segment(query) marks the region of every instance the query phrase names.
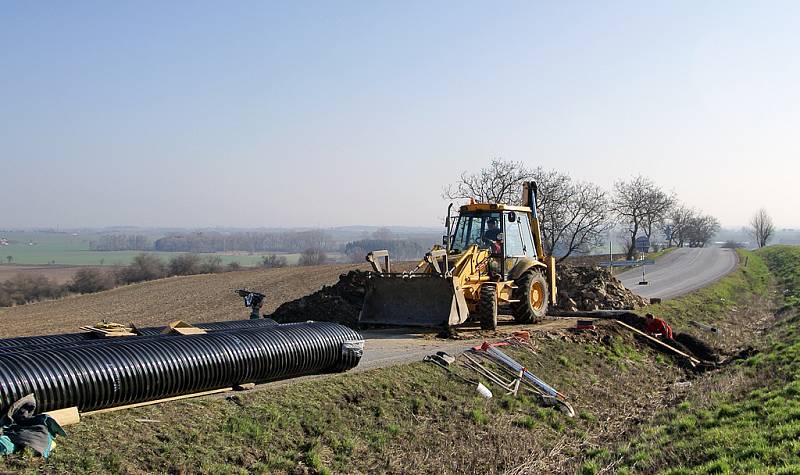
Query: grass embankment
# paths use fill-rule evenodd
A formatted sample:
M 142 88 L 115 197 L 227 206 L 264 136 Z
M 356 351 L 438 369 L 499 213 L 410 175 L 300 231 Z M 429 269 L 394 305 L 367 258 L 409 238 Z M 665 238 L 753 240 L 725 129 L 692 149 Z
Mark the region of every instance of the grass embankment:
M 69 437 L 59 439 L 59 446 L 48 461 L 17 455 L 0 464 L 0 470 L 93 473 L 103 472 L 146 473 L 162 472 L 253 473 L 495 473 L 521 466 L 520 474 L 536 468 L 548 472 L 566 460 L 576 461 L 585 451 L 599 450 L 603 439 L 622 428 L 628 417 L 646 414 L 654 389 L 668 386 L 679 369 L 661 355 L 639 346 L 632 336 L 610 325 L 606 340 L 592 332 L 540 340 L 535 353 L 521 348 L 507 351 L 570 398 L 578 416 L 570 419 L 556 409 L 540 407 L 534 397 L 511 398 L 492 385 L 495 397 L 488 401 L 478 396 L 474 386 L 446 376 L 441 368 L 421 363 L 317 379 L 235 395 L 233 400 L 205 398 L 88 417 L 80 425 L 68 427 Z
M 740 265 L 724 278 L 714 284 L 681 297 L 647 307 L 647 311 L 662 317 L 670 323 L 675 331 L 686 331 L 703 335 L 702 331 L 689 322 L 694 321 L 713 326 L 721 329 L 720 336 L 704 335 L 713 338 L 713 343 L 729 350 L 737 347 L 752 340 L 754 331 L 761 330 L 767 320 L 771 320 L 770 303 L 770 293 L 772 277 L 766 264 L 756 253 L 739 250 Z
M 712 319 L 720 309 L 706 311 L 695 306 L 694 299 L 703 295 L 716 296 L 720 306 L 736 306 L 729 301 L 746 291 L 740 278 L 750 276 L 749 282 L 765 284 L 752 289 L 760 293 L 767 292 L 763 268 L 767 265 L 785 292 L 777 297 L 778 319 L 762 339 L 760 353 L 698 381 L 688 397 L 676 407 L 661 414 L 641 430 L 640 434 L 594 462 L 594 467 L 615 464 L 619 473 L 715 474 L 736 473 L 800 474 L 800 341 L 797 290 L 800 283 L 800 247 L 776 246 L 749 253 L 748 266 L 709 289 L 684 300 L 683 305 L 694 306 L 698 312 L 705 311 L 707 318 Z M 678 307 L 663 305 L 665 311 L 678 311 Z
M 677 247 L 667 247 L 669 248 L 665 248 L 658 251 L 646 253 L 645 256 L 646 259 L 656 259 L 660 258 L 669 253 L 679 248 Z

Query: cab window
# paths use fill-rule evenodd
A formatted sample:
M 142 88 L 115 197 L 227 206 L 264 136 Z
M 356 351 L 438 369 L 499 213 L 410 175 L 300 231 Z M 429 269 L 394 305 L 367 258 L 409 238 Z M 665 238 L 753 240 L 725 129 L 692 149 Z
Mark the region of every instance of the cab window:
M 459 252 L 465 250 L 469 245 L 477 243 L 480 239 L 481 233 L 481 219 L 478 217 L 466 215 L 459 216 L 459 218 L 456 230 L 453 238 L 452 249 L 459 251 Z
M 452 244 L 451 249 L 461 252 L 471 245 L 476 245 L 482 249 L 488 249 L 492 241 L 497 239 L 498 234 L 500 234 L 500 213 L 487 213 L 475 215 L 462 214 L 458 220 L 455 232 L 452 238 Z M 495 221 L 491 225 L 490 221 Z
M 504 213 L 505 227 L 504 237 L 505 243 L 505 251 L 506 257 L 517 257 L 526 255 L 526 248 L 523 239 L 520 227 L 519 214 L 514 215 L 514 221 L 511 221 L 511 213 Z
M 532 231 L 531 231 L 529 218 L 527 214 L 519 213 L 518 212 L 517 217 L 525 248 L 525 254 L 529 257 L 536 258 L 535 244 L 532 239 Z

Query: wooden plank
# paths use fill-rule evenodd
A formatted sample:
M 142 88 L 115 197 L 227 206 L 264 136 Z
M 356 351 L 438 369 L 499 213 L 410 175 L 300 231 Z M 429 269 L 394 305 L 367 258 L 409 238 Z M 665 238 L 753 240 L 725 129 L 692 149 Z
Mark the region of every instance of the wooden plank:
M 183 335 L 190 335 L 205 334 L 207 333 L 204 329 L 191 327 L 193 328 L 180 327 L 172 328 L 172 332 L 177 333 Z
M 103 335 L 103 338 L 128 337 L 133 336 L 139 336 L 136 334 L 131 332 L 115 331 L 111 331 L 113 332 L 108 332 Z
M 77 408 L 75 406 L 67 408 L 50 411 L 45 413 L 46 414 L 54 419 L 62 427 L 79 423 L 80 421 L 80 415 Z
M 140 407 L 174 401 L 198 397 L 215 394 L 232 391 L 232 387 L 217 389 L 184 395 L 137 403 L 90 411 L 81 413 L 82 416 L 87 416 L 112 412 Z
M 121 328 L 115 329 L 105 329 L 97 327 L 87 326 L 83 326 L 79 329 L 90 332 L 99 337 L 114 337 L 133 336 L 137 336 L 137 334 L 126 330 Z
M 208 333 L 203 329 L 199 328 L 180 320 L 177 320 L 170 323 L 167 327 L 162 333 L 176 333 L 184 335 L 188 335 L 203 334 Z
M 665 343 L 660 340 L 645 333 L 637 329 L 618 320 L 613 320 L 618 324 L 650 340 L 673 352 L 690 360 L 694 366 L 701 363 L 699 360 Z

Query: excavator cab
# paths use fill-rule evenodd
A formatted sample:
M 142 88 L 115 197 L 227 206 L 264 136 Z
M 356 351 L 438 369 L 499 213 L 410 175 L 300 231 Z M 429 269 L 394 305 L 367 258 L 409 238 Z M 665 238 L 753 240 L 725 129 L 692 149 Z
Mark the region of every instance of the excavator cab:
M 487 269 L 491 280 L 508 280 L 510 272 L 519 261 L 526 259 L 537 259 L 536 250 L 528 214 L 525 210 L 505 209 L 498 211 L 477 209 L 473 210 L 462 210 L 457 219 L 454 233 L 450 236 L 449 253 L 457 255 L 474 244 L 481 250 L 489 251 Z
M 523 195 L 524 206 L 483 203 L 471 203 L 461 207 L 457 216 L 451 219 L 448 207 L 447 232 L 442 246 L 434 246 L 411 272 L 393 273 L 387 251 L 373 251 L 366 256 L 373 268 L 367 280 L 367 290 L 360 318 L 360 323 L 440 327 L 451 327 L 471 320 L 479 320 L 483 329 L 494 329 L 497 324 L 498 307 L 508 305 L 515 319 L 522 324 L 537 321 L 545 316 L 549 303 L 555 303 L 555 279 L 554 258 L 543 255 L 538 221 L 534 206 L 526 206 L 535 202 L 535 183 L 525 184 Z

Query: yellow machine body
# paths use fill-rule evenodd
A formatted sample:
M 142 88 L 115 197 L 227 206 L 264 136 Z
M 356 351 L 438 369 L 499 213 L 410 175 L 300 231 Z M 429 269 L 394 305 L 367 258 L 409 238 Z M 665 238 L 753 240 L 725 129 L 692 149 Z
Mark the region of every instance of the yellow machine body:
M 447 245 L 435 245 L 411 272 L 393 273 L 387 250 L 373 251 L 366 256 L 373 268 L 368 279 L 364 305 L 360 317 L 360 323 L 411 326 L 448 327 L 463 323 L 479 312 L 485 313 L 492 303 L 489 299 L 494 299 L 494 313 L 498 306 L 510 305 L 527 320 L 522 295 L 531 301 L 538 319 L 542 317 L 549 303 L 556 304 L 555 258 L 543 254 L 538 219 L 530 206 L 520 206 L 484 203 L 471 203 L 460 207 L 454 232 L 448 222 Z M 494 219 L 497 223 L 502 219 L 502 230 L 510 236 L 499 233 L 499 244 L 488 245 L 486 223 Z M 534 184 L 525 184 L 526 205 L 535 201 Z M 513 250 L 511 240 L 518 244 Z M 529 288 L 520 290 L 520 284 Z

